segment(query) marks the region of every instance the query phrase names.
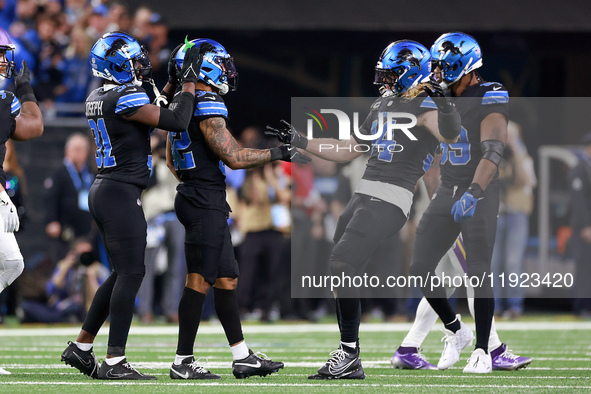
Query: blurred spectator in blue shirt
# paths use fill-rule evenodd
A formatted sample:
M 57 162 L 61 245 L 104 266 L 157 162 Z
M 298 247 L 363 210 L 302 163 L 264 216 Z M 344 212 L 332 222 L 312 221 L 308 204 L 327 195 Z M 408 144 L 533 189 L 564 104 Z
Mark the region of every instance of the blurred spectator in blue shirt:
M 92 43 L 91 39 L 82 28 L 78 27 L 73 29 L 71 36 L 71 42 L 65 52 L 65 58 L 61 65 L 61 71 L 63 75 L 63 83 L 55 88 L 56 98 L 56 102 L 72 102 L 79 103 L 84 102 L 88 94 L 91 73 L 90 71 L 89 54 Z

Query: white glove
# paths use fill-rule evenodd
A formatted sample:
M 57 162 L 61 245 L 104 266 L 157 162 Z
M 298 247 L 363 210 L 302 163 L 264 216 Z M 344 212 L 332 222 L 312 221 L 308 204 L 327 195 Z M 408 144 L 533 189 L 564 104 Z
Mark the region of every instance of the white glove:
M 10 199 L 5 190 L 0 193 L 0 215 L 4 223 L 4 232 L 11 233 L 19 230 L 20 224 L 19 218 L 17 213 L 17 209 Z

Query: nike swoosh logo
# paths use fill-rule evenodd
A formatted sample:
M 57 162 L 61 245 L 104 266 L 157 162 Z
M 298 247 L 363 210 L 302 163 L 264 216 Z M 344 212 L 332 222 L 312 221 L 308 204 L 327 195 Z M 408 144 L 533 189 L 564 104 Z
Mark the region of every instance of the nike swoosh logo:
M 188 371 L 183 374 L 180 373 L 173 368 L 171 368 L 172 373 L 173 372 L 180 377 L 184 379 L 188 379 L 189 375 L 189 373 Z
M 90 367 L 91 366 L 91 362 L 90 361 L 86 361 L 86 363 L 76 352 L 72 352 L 77 359 L 86 367 Z
M 470 211 L 473 207 L 473 205 L 470 205 L 466 210 L 466 204 L 464 200 L 462 203 L 462 208 L 463 214 L 465 214 Z
M 204 96 L 203 99 L 215 100 L 217 98 L 209 96 Z
M 338 369 L 335 369 L 331 367 L 329 367 L 329 372 L 334 375 L 337 375 L 341 373 L 345 370 L 352 364 L 356 361 L 354 360 L 352 360 L 352 361 Z
M 137 88 L 130 88 L 126 91 L 130 92 L 137 91 Z
M 260 361 L 257 361 L 256 364 L 242 363 L 234 363 L 235 366 L 241 365 L 242 366 L 247 366 L 255 368 L 257 368 L 261 367 L 261 365 Z
M 383 201 L 374 197 L 372 197 L 371 196 L 370 201 L 376 201 L 381 202 Z
M 499 86 L 496 86 L 492 88 L 494 89 L 492 90 L 496 90 L 495 91 L 500 89 L 503 87 Z
M 193 74 L 195 74 L 193 70 L 193 66 L 191 65 L 186 71 L 183 77 L 186 78 L 189 74 L 189 72 L 193 72 Z
M 111 369 L 106 373 L 106 377 L 111 378 L 119 378 L 131 375 L 133 374 L 133 372 L 120 374 L 116 374 L 112 373 L 112 369 Z

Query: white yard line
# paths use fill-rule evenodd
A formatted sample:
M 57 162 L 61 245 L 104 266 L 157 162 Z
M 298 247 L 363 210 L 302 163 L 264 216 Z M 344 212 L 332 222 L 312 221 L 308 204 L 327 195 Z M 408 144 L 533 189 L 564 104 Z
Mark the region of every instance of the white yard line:
M 242 328 L 245 334 L 254 334 L 313 333 L 338 333 L 337 324 L 312 324 L 304 323 L 289 325 L 285 324 L 271 325 L 246 325 Z M 545 322 L 497 322 L 496 326 L 498 330 L 537 331 L 591 330 L 591 322 Z M 76 327 L 36 328 L 23 327 L 14 329 L 0 329 L 0 337 L 29 336 L 76 336 L 80 329 Z M 360 332 L 407 332 L 410 328 L 412 323 L 361 323 Z M 130 335 L 178 335 L 178 326 L 131 326 Z M 205 325 L 199 327 L 199 334 L 224 334 L 221 325 Z M 103 327 L 99 334 L 108 334 L 108 327 Z M 434 331 L 439 329 L 434 327 Z
M 355 383 L 337 384 L 303 383 L 221 383 L 165 382 L 145 382 L 135 381 L 131 382 L 127 381 L 108 381 L 102 382 L 98 381 L 86 382 L 52 382 L 10 381 L 4 381 L 1 385 L 64 385 L 68 386 L 75 385 L 88 385 L 97 386 L 104 385 L 159 386 L 208 386 L 221 387 L 225 386 L 244 387 L 316 387 L 341 389 L 344 387 L 387 387 L 410 388 L 479 388 L 544 389 L 591 389 L 591 386 L 568 386 L 546 385 L 512 385 L 509 387 L 505 385 L 479 385 L 456 384 L 452 385 L 442 384 L 390 384 L 386 383 L 382 384 L 369 384 Z

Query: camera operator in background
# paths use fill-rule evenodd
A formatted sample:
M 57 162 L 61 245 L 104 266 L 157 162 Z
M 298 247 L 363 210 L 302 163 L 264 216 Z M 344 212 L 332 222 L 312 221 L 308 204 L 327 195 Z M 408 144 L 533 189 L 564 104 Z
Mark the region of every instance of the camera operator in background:
M 83 320 L 96 290 L 109 274 L 108 270 L 99 262 L 94 260 L 93 248 L 90 242 L 82 237 L 73 242 L 71 249 L 63 259 L 59 261 L 51 277 L 46 285 L 47 302 L 23 300 L 21 305 L 24 313 L 23 322 L 41 322 L 45 323 L 66 322 L 78 322 Z

